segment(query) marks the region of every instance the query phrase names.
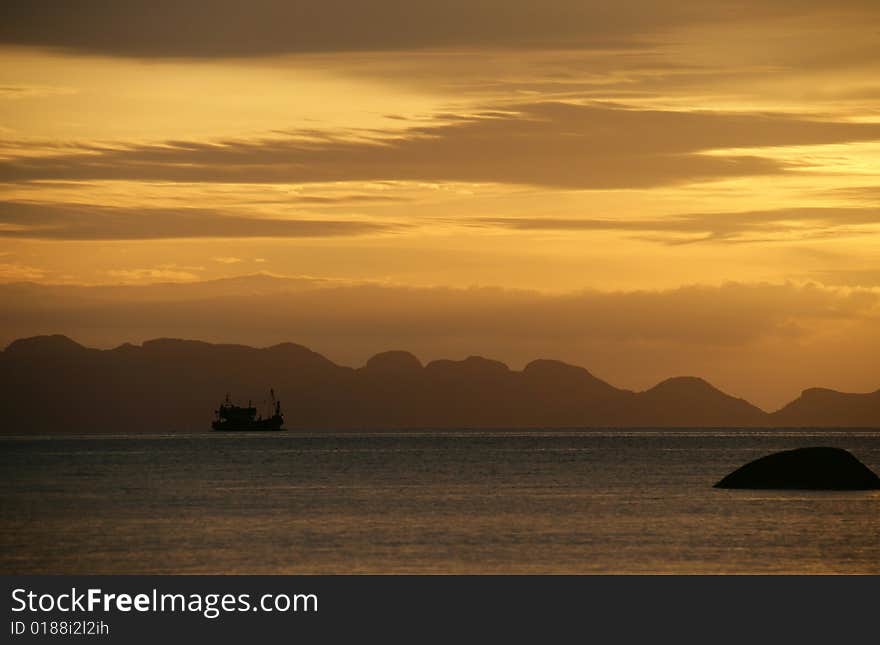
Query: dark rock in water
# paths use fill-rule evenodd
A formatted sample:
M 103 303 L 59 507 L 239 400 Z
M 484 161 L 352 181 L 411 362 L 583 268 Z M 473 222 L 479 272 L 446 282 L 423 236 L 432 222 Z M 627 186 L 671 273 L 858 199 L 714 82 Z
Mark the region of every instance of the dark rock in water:
M 771 454 L 744 465 L 715 484 L 715 488 L 754 489 L 858 490 L 880 489 L 880 478 L 850 453 L 844 449 L 829 447 L 807 447 Z

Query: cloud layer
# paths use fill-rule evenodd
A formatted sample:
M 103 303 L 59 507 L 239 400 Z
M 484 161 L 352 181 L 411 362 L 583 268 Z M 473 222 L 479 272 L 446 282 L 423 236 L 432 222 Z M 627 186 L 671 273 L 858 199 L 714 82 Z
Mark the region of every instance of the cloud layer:
M 345 235 L 360 235 L 393 230 L 399 226 L 351 220 L 274 219 L 242 216 L 214 210 L 195 208 L 125 208 L 76 204 L 38 203 L 0 201 L 0 238 L 20 238 L 58 240 L 127 240 L 201 238 L 256 238 L 265 237 L 284 238 L 329 237 Z
M 610 3 L 599 0 L 550 0 L 537 4 L 531 0 L 456 0 L 407 2 L 403 0 L 377 0 L 367 3 L 344 0 L 251 0 L 245 9 L 236 0 L 178 0 L 169 3 L 146 0 L 75 0 L 53 5 L 25 0 L 11 0 L 4 5 L 4 19 L 0 25 L 0 42 L 59 47 L 82 52 L 144 57 L 250 56 L 297 52 L 412 49 L 446 47 L 603 47 L 635 44 L 655 34 L 677 28 L 742 20 L 744 15 L 758 22 L 821 13 L 827 3 L 811 0 L 793 3 L 782 0 L 743 0 L 732 4 L 723 0 L 682 0 L 672 3 L 649 0 L 620 0 Z M 868 0 L 838 0 L 832 17 L 851 12 L 866 12 L 876 7 Z
M 84 52 L 147 57 L 195 56 L 247 56 L 297 52 L 406 49 L 432 47 L 493 46 L 604 46 L 634 41 L 633 36 L 650 34 L 660 28 L 728 14 L 719 3 L 686 1 L 662 5 L 652 0 L 623 0 L 613 4 L 579 0 L 554 0 L 537 5 L 527 0 L 445 0 L 441 2 L 407 2 L 399 0 L 375 0 L 369 3 L 335 0 L 316 2 L 305 0 L 252 0 L 245 9 L 235 0 L 152 2 L 144 0 L 76 0 L 49 7 L 43 3 L 13 0 L 5 5 L 0 42 L 60 47 Z
M 803 239 L 865 233 L 864 227 L 880 225 L 880 209 L 872 207 L 828 208 L 816 207 L 721 213 L 703 213 L 671 216 L 659 219 L 563 219 L 550 217 L 542 218 L 481 218 L 477 222 L 491 226 L 501 226 L 523 231 L 546 230 L 571 231 L 614 231 L 638 234 L 659 234 L 654 239 L 671 244 L 702 242 L 762 242 L 778 240 Z
M 449 182 L 493 182 L 579 189 L 642 188 L 714 179 L 785 172 L 798 164 L 738 153 L 703 154 L 715 150 L 822 144 L 880 140 L 880 124 L 824 121 L 790 114 L 748 114 L 701 111 L 691 112 L 628 109 L 617 105 L 597 103 L 582 105 L 550 102 L 512 106 L 507 112 L 488 112 L 472 117 L 462 117 L 448 124 L 412 128 L 402 136 L 372 140 L 319 139 L 306 141 L 299 137 L 253 141 L 229 141 L 220 143 L 182 142 L 114 148 L 91 147 L 78 154 L 24 157 L 0 162 L 0 181 L 125 179 L 148 181 L 285 183 L 402 180 Z

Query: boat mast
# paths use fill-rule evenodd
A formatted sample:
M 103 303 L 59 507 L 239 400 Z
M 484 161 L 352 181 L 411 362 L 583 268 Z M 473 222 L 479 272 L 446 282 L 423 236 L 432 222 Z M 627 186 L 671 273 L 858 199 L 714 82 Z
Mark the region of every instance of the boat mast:
M 275 416 L 280 416 L 280 401 L 277 400 L 275 396 L 274 389 L 270 387 L 270 394 L 273 411 Z

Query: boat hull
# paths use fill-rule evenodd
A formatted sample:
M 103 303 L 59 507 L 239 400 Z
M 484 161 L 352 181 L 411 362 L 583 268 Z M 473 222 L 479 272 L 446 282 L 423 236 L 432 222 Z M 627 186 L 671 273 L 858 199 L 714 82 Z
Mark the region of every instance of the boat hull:
M 214 431 L 234 432 L 263 432 L 284 431 L 283 424 L 283 418 L 277 417 L 273 418 L 249 421 L 239 421 L 221 420 L 212 422 L 212 427 Z
M 223 426 L 221 427 L 213 427 L 213 431 L 224 432 L 271 432 L 286 431 L 286 428 L 278 427 L 273 428 L 261 427 L 245 427 L 235 426 L 229 427 Z

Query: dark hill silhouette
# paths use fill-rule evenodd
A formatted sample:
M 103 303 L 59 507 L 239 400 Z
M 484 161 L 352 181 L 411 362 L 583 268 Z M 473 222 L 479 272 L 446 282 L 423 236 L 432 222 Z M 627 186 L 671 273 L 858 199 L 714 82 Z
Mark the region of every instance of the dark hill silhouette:
M 880 390 L 865 394 L 844 393 L 824 388 L 811 388 L 803 391 L 799 397 L 770 416 L 775 424 L 791 427 L 812 426 L 839 427 L 880 427 Z
M 42 358 L 53 359 L 73 355 L 80 355 L 86 352 L 98 350 L 89 350 L 66 336 L 57 335 L 41 336 L 14 340 L 5 350 L 6 354 L 37 360 Z M 133 345 L 127 344 L 123 347 L 134 347 Z
M 362 369 L 377 375 L 389 374 L 402 375 L 412 375 L 421 371 L 423 366 L 416 356 L 406 351 L 387 351 L 371 357 Z
M 766 413 L 743 399 L 733 397 L 722 392 L 701 378 L 691 377 L 676 377 L 668 379 L 640 394 L 640 403 L 631 422 L 632 425 L 653 425 L 666 426 L 671 425 L 712 427 L 727 426 L 742 427 L 764 425 L 767 421 Z
M 701 379 L 689 377 L 672 378 L 640 393 L 613 387 L 584 369 L 553 360 L 536 360 L 517 372 L 500 362 L 475 356 L 460 361 L 437 360 L 424 365 L 409 352 L 394 351 L 377 354 L 359 369 L 340 366 L 304 347 L 290 342 L 263 348 L 158 338 L 138 346 L 127 343 L 110 350 L 88 349 L 61 335 L 16 340 L 0 354 L 0 415 L 5 433 L 208 431 L 212 413 L 227 391 L 241 403 L 250 399 L 260 408 L 271 386 L 282 401 L 290 429 L 638 427 L 880 426 L 880 397 L 811 390 L 772 416 L 743 400 L 726 395 Z

